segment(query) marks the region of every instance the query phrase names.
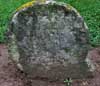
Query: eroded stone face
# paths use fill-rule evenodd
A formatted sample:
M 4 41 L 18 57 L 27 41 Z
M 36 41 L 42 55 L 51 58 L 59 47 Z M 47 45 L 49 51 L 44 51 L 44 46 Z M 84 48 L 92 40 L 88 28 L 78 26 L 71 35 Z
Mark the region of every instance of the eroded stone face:
M 9 41 L 8 45 L 9 47 L 9 52 L 10 56 L 18 65 L 22 70 L 30 75 L 30 76 L 35 77 L 45 77 L 51 80 L 60 80 L 62 81 L 68 77 L 75 78 L 85 78 L 91 75 L 90 69 L 88 66 L 87 62 L 85 61 L 86 59 L 87 53 L 89 49 L 89 42 L 88 38 L 87 27 L 82 17 L 78 14 L 74 8 L 69 9 L 68 6 L 63 5 L 56 3 L 51 3 L 53 2 L 46 4 L 37 4 L 27 8 L 21 10 L 15 13 L 11 21 L 9 29 L 9 37 L 8 35 Z

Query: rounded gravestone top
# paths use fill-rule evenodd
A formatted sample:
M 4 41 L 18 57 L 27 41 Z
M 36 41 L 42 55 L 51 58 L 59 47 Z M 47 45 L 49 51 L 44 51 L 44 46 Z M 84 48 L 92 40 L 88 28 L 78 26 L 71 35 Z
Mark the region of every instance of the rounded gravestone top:
M 46 77 L 51 80 L 61 80 L 61 81 L 67 78 L 67 77 L 78 78 L 82 78 L 87 77 L 92 74 L 91 73 L 90 71 L 91 67 L 86 61 L 86 57 L 89 49 L 89 43 L 88 36 L 87 27 L 83 19 L 76 10 L 72 7 L 63 3 L 54 2 L 51 2 L 47 3 L 35 3 L 35 4 L 25 8 L 19 10 L 15 13 L 10 22 L 9 33 L 9 37 L 8 35 L 9 41 L 8 45 L 9 47 L 9 52 L 11 59 L 13 59 L 17 64 L 19 68 L 33 77 Z

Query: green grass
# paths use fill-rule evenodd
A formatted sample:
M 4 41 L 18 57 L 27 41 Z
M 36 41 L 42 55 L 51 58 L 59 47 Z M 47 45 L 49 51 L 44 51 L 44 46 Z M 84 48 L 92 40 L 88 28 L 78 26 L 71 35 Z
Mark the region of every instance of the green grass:
M 95 46 L 100 45 L 100 0 L 56 0 L 58 1 L 62 1 L 70 4 L 77 9 L 84 18 L 84 19 L 86 22 L 89 28 L 90 36 L 90 41 L 91 45 Z M 32 1 L 30 0 L 0 0 L 0 42 L 4 42 L 5 41 L 4 37 L 5 39 L 4 32 L 5 32 L 7 28 L 7 24 L 10 16 L 14 10 L 22 4 L 28 1 Z
M 0 43 L 3 42 L 5 42 L 5 35 L 4 35 L 7 29 L 7 25 L 10 17 L 11 17 L 11 15 L 16 9 L 17 8 L 22 5 L 22 4 L 27 2 L 32 0 L 0 0 Z
M 91 45 L 96 46 L 100 46 L 100 0 L 56 0 L 59 1 L 63 1 L 70 4 L 78 10 L 83 17 L 89 28 L 90 36 L 90 41 Z

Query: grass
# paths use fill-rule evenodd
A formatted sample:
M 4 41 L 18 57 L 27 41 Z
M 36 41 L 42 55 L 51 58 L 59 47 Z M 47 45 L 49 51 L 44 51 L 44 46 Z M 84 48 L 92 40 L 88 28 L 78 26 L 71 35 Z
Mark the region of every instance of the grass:
M 1 44 L 3 42 L 5 42 L 5 35 L 4 35 L 6 31 L 8 22 L 10 17 L 11 17 L 11 15 L 16 9 L 17 8 L 23 4 L 29 1 L 32 1 L 30 0 L 0 0 L 0 40 Z
M 90 42 L 92 46 L 100 46 L 100 0 L 57 0 L 59 1 L 63 1 L 70 4 L 78 10 L 83 17 L 89 28 L 90 38 Z
M 58 1 L 62 1 L 70 4 L 77 9 L 84 18 L 84 19 L 86 22 L 89 28 L 90 36 L 90 41 L 91 45 L 95 46 L 99 45 L 97 46 L 100 46 L 100 0 L 55 0 Z M 5 41 L 4 37 L 5 39 L 4 32 L 6 31 L 7 27 L 7 25 L 9 18 L 13 11 L 24 3 L 29 2 L 27 1 L 32 1 L 30 0 L 0 0 L 0 42 L 4 42 Z

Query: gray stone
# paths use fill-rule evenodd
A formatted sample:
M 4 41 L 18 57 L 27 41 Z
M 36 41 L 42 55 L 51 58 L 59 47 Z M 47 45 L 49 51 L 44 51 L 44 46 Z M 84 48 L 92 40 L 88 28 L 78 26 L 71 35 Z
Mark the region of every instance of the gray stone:
M 39 77 L 46 78 L 53 81 L 57 80 L 62 81 L 68 77 L 80 79 L 81 78 L 86 78 L 92 75 L 92 71 L 94 70 L 93 65 L 87 57 L 86 58 L 89 48 L 90 50 L 89 39 L 87 29 L 88 29 L 83 19 L 77 11 L 72 7 L 63 3 L 54 2 L 53 2 L 46 3 L 41 3 L 37 3 L 32 6 L 27 7 L 19 10 L 20 11 L 15 12 L 10 22 L 9 28 L 8 31 L 8 41 L 9 57 L 16 63 L 19 68 L 30 76 L 33 77 Z

